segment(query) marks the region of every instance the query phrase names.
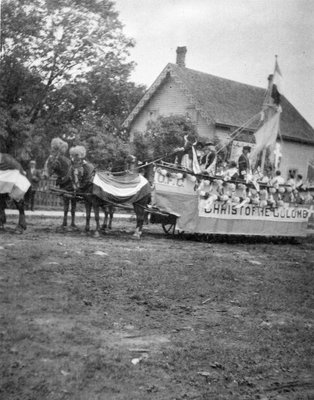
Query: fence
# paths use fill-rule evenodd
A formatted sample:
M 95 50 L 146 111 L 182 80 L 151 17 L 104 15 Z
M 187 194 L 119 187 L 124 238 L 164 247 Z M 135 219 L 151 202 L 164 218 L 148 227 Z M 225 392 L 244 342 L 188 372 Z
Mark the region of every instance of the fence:
M 57 195 L 53 193 L 51 193 L 49 189 L 52 187 L 56 187 L 56 178 L 53 177 L 48 179 L 44 179 L 40 181 L 39 186 L 36 193 L 35 202 L 36 206 L 45 207 L 54 207 L 58 208 L 62 207 L 62 199 Z

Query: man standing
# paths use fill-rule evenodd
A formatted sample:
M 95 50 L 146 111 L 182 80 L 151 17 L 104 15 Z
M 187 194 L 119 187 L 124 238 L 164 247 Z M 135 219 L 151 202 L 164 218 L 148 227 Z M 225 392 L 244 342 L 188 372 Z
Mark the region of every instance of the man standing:
M 26 175 L 28 179 L 31 184 L 31 186 L 28 192 L 27 192 L 25 200 L 28 208 L 32 211 L 34 211 L 34 204 L 35 194 L 38 188 L 41 177 L 40 171 L 36 168 L 36 162 L 35 160 L 31 160 L 29 166 L 27 170 Z
M 249 146 L 244 146 L 241 154 L 238 160 L 239 178 L 245 180 L 248 174 L 250 174 L 251 170 L 251 168 L 249 158 L 249 154 L 251 151 L 251 147 Z

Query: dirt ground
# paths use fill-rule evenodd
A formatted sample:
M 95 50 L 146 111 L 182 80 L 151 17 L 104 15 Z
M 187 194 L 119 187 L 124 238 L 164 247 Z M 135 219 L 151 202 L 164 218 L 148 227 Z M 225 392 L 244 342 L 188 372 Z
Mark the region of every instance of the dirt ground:
M 0 234 L 0 336 L 1 340 L 0 371 L 0 400 L 131 400 L 236 399 L 289 400 L 314 399 L 314 291 L 314 239 L 310 237 L 296 244 L 246 241 L 201 241 L 194 237 L 166 237 L 159 225 L 146 225 L 141 242 L 130 239 L 134 223 L 115 221 L 113 231 L 98 239 L 76 232 L 57 233 L 56 229 L 61 220 L 32 218 L 24 235 L 13 235 L 13 217 L 9 217 L 8 231 Z

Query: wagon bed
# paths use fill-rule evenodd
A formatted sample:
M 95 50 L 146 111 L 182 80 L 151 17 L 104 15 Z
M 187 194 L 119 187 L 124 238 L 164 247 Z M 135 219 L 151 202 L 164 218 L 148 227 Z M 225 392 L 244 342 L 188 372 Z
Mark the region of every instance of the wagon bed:
M 305 204 L 287 203 L 280 207 L 267 206 L 263 207 L 253 204 L 235 204 L 229 201 L 222 201 L 218 199 L 212 202 L 211 206 L 207 207 L 204 198 L 197 189 L 200 177 L 194 174 L 178 170 L 173 166 L 157 165 L 154 181 L 153 204 L 160 214 L 152 212 L 151 223 L 160 223 L 166 233 L 182 232 L 195 234 L 220 235 L 258 236 L 269 237 L 303 237 L 307 235 L 308 222 L 313 210 L 313 204 Z

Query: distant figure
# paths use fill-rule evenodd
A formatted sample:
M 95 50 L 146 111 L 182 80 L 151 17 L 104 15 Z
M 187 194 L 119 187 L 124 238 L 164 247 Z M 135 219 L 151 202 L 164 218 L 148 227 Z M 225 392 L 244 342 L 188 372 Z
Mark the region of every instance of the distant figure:
M 272 186 L 278 187 L 279 185 L 283 185 L 285 182 L 284 178 L 281 175 L 281 173 L 278 169 L 275 174 L 275 177 L 271 179 L 269 183 L 270 183 L 271 187 Z
M 272 168 L 270 167 L 268 168 L 267 168 L 264 175 L 263 174 L 259 180 L 258 178 L 258 182 L 266 184 L 270 184 L 271 180 L 273 179 L 272 174 Z
M 295 175 L 294 171 L 290 170 L 289 171 L 288 178 L 286 182 L 286 184 L 291 186 L 293 190 L 294 189 L 296 188 L 296 182 Z
M 41 177 L 40 171 L 36 168 L 36 162 L 35 160 L 31 160 L 29 164 L 29 167 L 26 172 L 26 175 L 28 179 L 31 184 L 31 186 L 25 197 L 26 205 L 27 209 L 34 211 L 34 207 L 35 195 L 38 188 Z
M 248 156 L 251 151 L 251 147 L 249 146 L 244 146 L 242 150 L 242 154 L 240 156 L 238 160 L 238 164 L 239 178 L 242 179 L 246 179 L 247 175 L 250 174 L 251 170 L 250 162 L 249 160 L 249 156 Z
M 304 186 L 303 177 L 301 174 L 298 174 L 295 182 L 295 188 L 298 190 L 302 190 L 300 191 L 304 190 Z
M 132 174 L 136 174 L 139 172 L 138 168 L 139 164 L 137 159 L 133 154 L 132 156 L 131 154 L 126 157 L 126 170 L 127 172 Z
M 238 171 L 237 165 L 235 161 L 231 161 L 228 165 L 228 166 L 226 170 L 223 175 L 224 179 L 227 180 L 234 180 L 238 179 L 239 176 Z

